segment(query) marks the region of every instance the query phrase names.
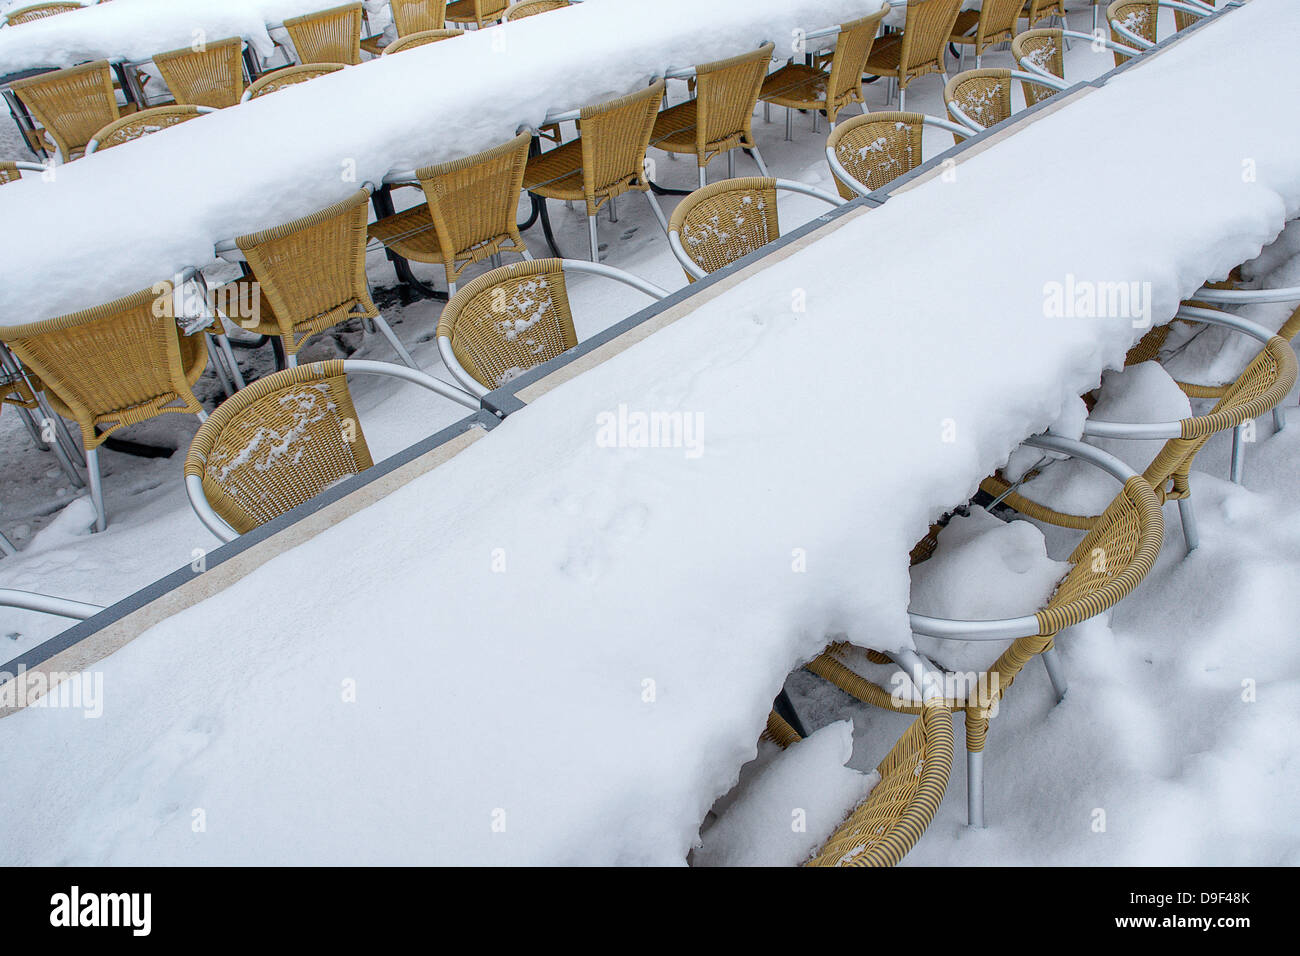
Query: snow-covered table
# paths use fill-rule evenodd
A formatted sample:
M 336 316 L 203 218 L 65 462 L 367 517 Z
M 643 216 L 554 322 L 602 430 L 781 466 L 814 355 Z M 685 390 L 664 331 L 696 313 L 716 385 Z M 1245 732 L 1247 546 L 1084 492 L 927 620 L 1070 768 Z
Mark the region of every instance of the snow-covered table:
M 1300 131 L 1283 116 L 1300 83 L 1300 63 L 1288 54 L 1300 17 L 1291 0 L 1254 0 L 1144 63 L 1083 94 L 874 210 L 862 210 L 679 307 L 672 323 L 544 394 L 455 457 L 200 603 L 161 622 L 95 667 L 103 676 L 103 717 L 86 721 L 78 710 L 29 709 L 0 720 L 0 748 L 11 771 L 0 799 L 3 862 L 154 863 L 314 862 L 681 863 L 711 803 L 734 783 L 786 674 L 836 635 L 882 649 L 907 645 L 908 552 L 936 514 L 965 499 L 1022 438 L 1045 427 L 1141 334 L 1132 316 L 1054 319 L 1044 304 L 1052 282 L 1146 281 L 1158 320 L 1204 280 L 1254 255 L 1300 208 Z M 681 417 L 677 447 L 647 447 L 636 427 L 641 412 Z M 1216 68 L 1242 48 L 1254 51 L 1229 72 Z

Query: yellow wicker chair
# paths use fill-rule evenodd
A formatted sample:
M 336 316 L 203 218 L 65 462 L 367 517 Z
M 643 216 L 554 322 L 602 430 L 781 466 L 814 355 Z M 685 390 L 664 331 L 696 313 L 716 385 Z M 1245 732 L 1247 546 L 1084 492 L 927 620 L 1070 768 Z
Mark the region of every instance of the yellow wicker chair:
M 826 154 L 840 197 L 850 199 L 880 189 L 924 163 L 922 129 L 928 125 L 953 133 L 954 137 L 972 135 L 971 130 L 947 120 L 918 113 L 889 111 L 865 114 L 853 117 L 837 127 L 828 137 Z
M 1289 341 L 1245 320 L 1206 309 L 1184 306 L 1177 316 L 1241 331 L 1262 343 L 1263 347 L 1241 376 L 1229 387 L 1210 412 L 1171 423 L 1132 424 L 1086 421 L 1084 436 L 1108 439 L 1166 439 L 1166 443 L 1144 471 L 1143 477 L 1154 490 L 1159 504 L 1177 500 L 1188 553 L 1198 547 L 1199 537 L 1192 505 L 1189 472 L 1195 457 L 1213 434 L 1237 427 L 1272 410 L 1283 401 L 1296 381 L 1297 361 Z M 1061 527 L 1085 530 L 1096 527 L 1098 517 L 1057 511 L 1049 503 L 1034 501 L 1020 490 L 1033 491 L 1032 473 L 1014 486 L 998 474 L 984 480 L 980 488 L 1022 514 Z M 1235 459 L 1241 450 L 1233 449 Z
M 791 63 L 771 74 L 762 82 L 759 97 L 765 104 L 781 106 L 786 110 L 786 141 L 792 140 L 792 118 L 794 110 L 812 110 L 815 133 L 818 114 L 824 112 L 833 128 L 841 111 L 850 103 L 857 102 L 865 111 L 865 102 L 862 92 L 862 74 L 882 21 L 889 8 L 883 5 L 875 14 L 840 25 L 829 71 L 808 65 Z
M 418 184 L 424 191 L 426 203 L 381 219 L 369 227 L 369 236 L 408 260 L 444 265 L 450 294 L 455 295 L 458 279 L 470 265 L 507 251 L 521 254 L 526 259 L 532 259 L 519 232 L 516 216 L 530 141 L 528 133 L 521 133 L 508 143 L 472 156 L 385 177 L 385 185 Z
M 578 345 L 565 280 L 571 274 L 589 274 L 621 282 L 654 299 L 663 299 L 668 292 L 629 273 L 603 265 L 576 260 L 544 259 L 522 262 L 495 269 L 473 279 L 453 295 L 440 316 L 436 332 L 440 356 L 458 384 L 475 396 L 483 396 L 533 367 L 541 364 Z
M 218 303 L 247 303 L 251 314 L 231 315 L 228 307 L 225 316 L 247 331 L 270 336 L 281 344 L 285 366 L 294 367 L 297 354 L 309 338 L 352 318 L 371 321 L 406 365 L 415 368 L 416 364 L 379 312 L 370 296 L 365 268 L 369 191 L 363 188 L 344 200 L 316 213 L 280 226 L 220 243 L 216 253 L 243 263 L 246 275 L 218 290 Z
M 1134 589 L 1150 570 L 1162 546 L 1163 528 L 1160 506 L 1151 486 L 1114 457 L 1086 444 L 1042 435 L 1026 444 L 1078 457 L 1105 470 L 1124 486 L 1069 557 L 1070 566 L 1046 606 L 1031 616 L 997 621 L 951 621 L 910 613 L 913 632 L 940 640 L 1011 642 L 978 681 L 942 688 L 944 708 L 965 713 L 968 772 L 968 813 L 971 826 L 983 827 L 983 754 L 991 713 L 1024 667 L 1041 655 L 1058 700 L 1063 697 L 1067 686 L 1053 647 L 1058 632 L 1107 611 Z M 836 645 L 808 664 L 807 668 L 862 701 L 890 711 L 921 714 L 927 705 L 865 678 L 851 669 L 841 657 L 846 645 Z M 891 657 L 872 652 L 867 655 L 874 663 L 888 663 Z M 907 653 L 891 655 L 898 663 L 905 663 Z M 1097 548 L 1106 556 L 1102 563 L 1095 559 Z
M 513 21 L 567 7 L 572 5 L 571 0 L 524 0 L 524 2 L 514 3 L 508 9 L 504 18 L 508 21 Z
M 780 234 L 777 209 L 778 190 L 807 194 L 834 206 L 841 205 L 843 200 L 799 182 L 760 177 L 725 180 L 702 187 L 686 197 L 675 209 L 669 225 L 669 241 L 671 249 L 691 282 L 706 276 L 779 238 Z
M 220 109 L 239 104 L 245 88 L 245 74 L 243 56 L 244 41 L 238 36 L 205 44 L 203 49 L 197 51 L 188 47 L 155 55 L 152 59 L 178 105 L 194 105 Z
M 41 381 L 52 409 L 80 425 L 98 531 L 107 527 L 97 455 L 99 446 L 118 429 L 167 413 L 195 414 L 202 420 L 206 413 L 191 388 L 207 367 L 206 334 L 182 336 L 169 309 L 159 309 L 159 303 L 172 303 L 173 284 L 165 281 L 137 293 L 91 309 L 38 322 L 0 328 L 0 339 Z
M 1022 70 L 1033 73 L 1036 69 L 1043 70 L 1064 81 L 1064 37 L 1060 29 L 1040 28 L 1022 32 L 1012 40 L 1012 57 Z M 1055 88 L 1042 84 L 1026 82 L 1021 85 L 1028 106 L 1033 106 L 1058 92 Z
M 646 154 L 664 91 L 664 80 L 659 80 L 639 92 L 577 111 L 572 116 L 552 117 L 555 123 L 575 117 L 579 123 L 579 136 L 551 150 L 529 158 L 524 175 L 524 188 L 540 198 L 585 202 L 588 219 L 591 258 L 594 263 L 599 259 L 596 215 L 602 207 L 608 206 L 613 220 L 615 198 L 627 192 L 641 192 L 646 198 L 666 235 L 668 224 L 652 192 L 645 166 Z
M 446 7 L 446 21 L 464 26 L 473 25 L 480 28 L 499 22 L 505 17 L 510 0 L 452 0 Z
M 285 20 L 283 25 L 288 33 L 301 64 L 335 64 L 355 65 L 361 63 L 361 49 L 363 5 L 357 2 Z
M 775 45 L 769 42 L 753 52 L 724 60 L 699 65 L 692 71 L 697 84 L 696 97 L 658 113 L 650 141 L 656 148 L 675 154 L 695 154 L 697 161 L 700 187 L 705 185 L 707 164 L 715 157 L 725 153 L 728 158 L 728 175 L 734 175 L 735 148 L 750 150 L 762 175 L 766 177 L 767 171 L 752 132 L 753 114 Z
M 984 129 L 1008 119 L 1012 112 L 1012 71 L 1005 69 L 977 69 L 957 74 L 945 83 L 944 100 L 950 117 L 957 123 L 974 128 Z M 954 134 L 955 141 L 959 143 L 965 138 Z
M 1019 16 L 1024 6 L 1024 0 L 984 0 L 979 10 L 960 11 L 953 27 L 949 41 L 958 46 L 960 53 L 959 70 L 964 62 L 966 47 L 973 47 L 976 57 L 976 68 L 982 67 L 982 55 L 985 50 L 997 43 L 1012 40 L 1016 34 Z
M 123 110 L 119 108 L 113 84 L 113 73 L 107 60 L 99 60 L 13 82 L 10 87 L 22 103 L 53 141 L 63 162 L 75 160 L 84 154 L 86 146 L 97 131 L 121 117 Z
M 322 63 L 295 66 L 277 70 L 266 74 L 251 84 L 245 91 L 242 97 L 243 102 L 347 68 L 345 63 Z
M 398 37 L 402 38 L 416 33 L 444 29 L 446 22 L 447 0 L 390 0 L 390 7 Z
M 1065 0 L 1024 0 L 1021 16 L 1027 20 L 1028 27 L 1032 28 L 1037 24 L 1050 17 L 1057 17 L 1063 29 L 1068 25 L 1065 8 Z
M 1157 25 L 1159 6 L 1157 0 L 1115 0 L 1107 6 L 1106 15 L 1110 30 L 1112 43 L 1145 49 L 1157 43 Z M 1127 60 L 1129 56 L 1117 50 L 1114 54 L 1114 62 L 1117 67 Z
M 0 27 L 20 25 L 63 13 L 81 9 L 83 5 L 78 2 L 50 2 L 37 4 L 13 10 L 0 14 Z
M 183 105 L 166 105 L 136 112 L 107 125 L 96 133 L 87 146 L 85 155 L 90 155 L 189 121 L 207 113 L 214 112 L 213 108 Z
M 425 31 L 416 32 L 404 35 L 383 49 L 383 55 L 388 55 L 463 35 L 464 31 L 455 29 L 432 29 Z
M 905 110 L 906 89 L 913 79 L 936 72 L 948 81 L 944 59 L 947 46 L 963 0 L 910 0 L 907 6 L 904 31 L 888 34 L 875 43 L 864 67 L 865 74 L 885 77 L 897 84 L 899 95 L 899 111 Z
M 475 411 L 480 402 L 462 391 L 418 371 L 387 363 L 353 360 L 331 360 L 270 374 L 227 400 L 201 425 L 190 447 L 185 464 L 185 485 L 191 504 L 201 521 L 223 541 L 230 541 L 312 499 L 344 479 L 372 467 L 373 461 L 346 381 L 349 374 L 380 375 L 414 383 Z

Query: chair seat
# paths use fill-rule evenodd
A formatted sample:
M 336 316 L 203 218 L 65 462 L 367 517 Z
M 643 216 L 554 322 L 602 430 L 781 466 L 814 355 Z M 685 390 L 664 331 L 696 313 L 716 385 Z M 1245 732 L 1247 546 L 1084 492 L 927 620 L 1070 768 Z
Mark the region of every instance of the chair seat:
M 426 263 L 441 264 L 445 259 L 427 204 L 422 203 L 417 206 L 384 218 L 369 226 L 368 234 L 371 239 L 378 240 L 385 246 L 407 259 Z
M 960 44 L 974 44 L 977 38 L 974 29 L 978 23 L 980 14 L 978 10 L 963 10 L 958 16 L 951 33 L 950 42 Z
M 901 63 L 902 41 L 902 33 L 893 33 L 876 40 L 867 59 L 864 72 L 871 75 L 897 77 Z
M 824 107 L 829 76 L 826 72 L 801 64 L 789 64 L 767 77 L 763 83 L 760 92 L 760 100 L 779 106 L 800 109 Z
M 585 198 L 583 190 L 581 137 L 528 159 L 523 180 L 524 189 L 544 198 L 567 200 L 581 200 Z
M 651 145 L 669 152 L 693 154 L 697 152 L 696 131 L 698 116 L 697 101 L 692 99 L 659 113 L 652 132 Z

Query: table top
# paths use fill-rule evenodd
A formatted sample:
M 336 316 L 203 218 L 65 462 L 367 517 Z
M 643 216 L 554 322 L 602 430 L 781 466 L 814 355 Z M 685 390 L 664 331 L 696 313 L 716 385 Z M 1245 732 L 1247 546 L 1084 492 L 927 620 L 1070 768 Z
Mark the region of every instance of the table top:
M 675 863 L 683 860 L 711 803 L 734 783 L 786 674 L 836 635 L 880 649 L 907 646 L 908 552 L 936 515 L 967 498 L 1021 439 L 1045 427 L 1144 331 L 1131 317 L 1047 318 L 1044 287 L 1055 280 L 1148 282 L 1155 317 L 1172 315 L 1181 297 L 1254 254 L 1300 209 L 1300 131 L 1278 119 L 1300 70 L 1288 53 L 1300 15 L 1287 0 L 1256 1 L 1051 111 L 878 207 L 841 216 L 812 241 L 785 248 L 733 286 L 718 285 L 675 322 L 543 395 L 459 455 L 197 605 L 157 625 L 102 662 L 104 715 L 93 721 L 72 710 L 28 709 L 0 721 L 0 747 L 14 768 L 3 795 L 7 861 L 78 863 Z M 641 447 L 628 423 L 641 412 L 683 416 L 677 447 Z M 1232 51 L 1249 50 L 1231 72 L 1217 69 Z

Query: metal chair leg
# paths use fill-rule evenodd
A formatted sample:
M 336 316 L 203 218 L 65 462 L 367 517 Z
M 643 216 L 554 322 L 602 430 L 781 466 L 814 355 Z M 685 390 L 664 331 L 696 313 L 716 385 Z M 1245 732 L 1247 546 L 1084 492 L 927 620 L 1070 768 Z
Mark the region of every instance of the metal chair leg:
M 1244 437 L 1244 430 L 1246 426 L 1242 424 L 1233 429 L 1232 436 L 1232 448 L 1230 466 L 1230 480 L 1236 484 L 1241 484 L 1244 467 L 1245 444 Z
M 0 532 L 0 551 L 9 556 L 13 556 L 18 554 L 18 549 L 12 543 L 7 536 Z
M 1041 654 L 1042 659 L 1058 703 L 1062 701 L 1068 689 L 1068 684 L 1056 648 L 1052 647 Z
M 666 237 L 669 230 L 669 224 L 659 204 L 652 191 L 647 190 L 643 193 L 649 203 L 655 216 Z
M 85 452 L 86 465 L 92 503 L 96 513 L 94 528 L 95 532 L 103 532 L 107 526 L 107 514 L 103 496 L 102 481 L 99 465 L 97 448 L 88 448 Z
M 1199 545 L 1199 533 L 1192 502 L 1190 496 L 1177 500 L 1188 554 L 1195 550 Z
M 793 112 L 791 108 L 787 107 L 785 109 L 785 141 L 788 142 L 793 141 L 792 132 Z
M 618 218 L 616 206 L 617 197 L 611 196 L 608 203 L 609 215 L 609 221 L 612 223 L 618 223 Z
M 85 483 L 73 462 L 81 456 L 81 447 L 71 436 L 64 421 L 49 405 L 43 394 L 38 392 L 35 396 L 42 416 L 53 424 L 53 440 L 51 447 L 65 473 L 74 487 L 79 488 L 85 487 Z
M 753 158 L 757 166 L 761 176 L 768 178 L 769 174 L 766 166 L 756 145 L 750 151 Z
M 597 222 L 596 216 L 588 215 L 589 233 L 590 260 L 593 262 L 599 262 Z
M 728 178 L 735 178 L 736 174 L 736 164 L 735 149 L 733 149 L 728 151 L 727 155 L 728 171 Z
M 208 353 L 209 361 L 221 385 L 226 397 L 231 397 L 234 393 L 233 385 L 224 366 L 224 361 L 218 354 L 212 338 L 205 333 L 199 332 L 204 336 L 205 344 Z
M 376 327 L 393 348 L 404 364 L 413 369 L 419 368 L 412 357 L 402 344 L 386 321 L 382 316 L 376 316 L 373 321 Z
M 51 450 L 49 444 L 42 438 L 39 425 L 31 409 L 19 407 L 18 410 L 23 421 L 35 446 L 38 450 L 47 452 Z
M 1286 415 L 1284 411 L 1283 406 L 1279 405 L 1273 409 L 1274 431 L 1276 433 L 1283 431 L 1286 426 Z
M 226 359 L 229 372 L 230 372 L 237 390 L 246 387 L 246 383 L 243 378 L 233 351 L 229 338 L 224 333 L 216 336 L 217 342 Z
M 968 792 L 967 796 L 968 808 L 968 825 L 972 828 L 981 829 L 985 827 L 984 802 L 983 751 L 973 751 L 967 750 L 967 756 Z
M 703 164 L 698 167 L 698 174 L 699 188 L 703 188 L 707 183 L 706 168 Z

